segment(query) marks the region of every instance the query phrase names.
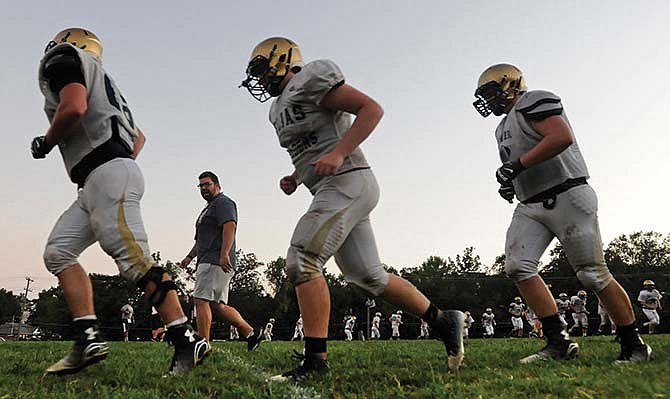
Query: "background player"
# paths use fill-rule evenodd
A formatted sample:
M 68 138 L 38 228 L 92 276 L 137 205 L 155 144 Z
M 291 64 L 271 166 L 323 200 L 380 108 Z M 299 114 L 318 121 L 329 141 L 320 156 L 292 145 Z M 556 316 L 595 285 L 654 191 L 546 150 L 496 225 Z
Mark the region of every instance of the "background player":
M 508 312 L 511 316 L 512 329 L 509 336 L 516 337 L 523 337 L 523 314 L 525 313 L 526 305 L 522 302 L 522 298 L 518 296 L 514 298 L 514 302 L 510 303 L 508 308 Z
M 655 333 L 655 327 L 660 324 L 660 319 L 657 310 L 662 309 L 661 304 L 661 299 L 662 297 L 660 293 L 655 287 L 655 283 L 651 280 L 644 280 L 643 285 L 644 289 L 640 291 L 637 300 L 641 306 L 644 313 L 648 320 L 644 325 L 647 325 L 649 334 Z
M 485 338 L 492 338 L 494 335 L 494 326 L 496 325 L 495 318 L 495 314 L 493 313 L 491 308 L 486 308 L 485 312 L 482 314 L 481 321 L 484 329 L 483 336 Z

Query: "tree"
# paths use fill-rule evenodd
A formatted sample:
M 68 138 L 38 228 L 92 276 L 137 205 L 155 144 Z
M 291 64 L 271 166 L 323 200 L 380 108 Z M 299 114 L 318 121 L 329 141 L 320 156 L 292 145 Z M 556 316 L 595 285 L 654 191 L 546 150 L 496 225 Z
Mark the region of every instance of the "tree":
M 645 266 L 651 268 L 666 265 L 670 263 L 670 234 L 664 239 L 661 233 L 651 231 L 646 232 L 635 232 L 629 235 L 622 235 L 614 239 L 607 247 L 605 251 L 605 258 L 608 263 L 615 264 L 624 264 L 630 266 Z
M 245 254 L 242 250 L 237 250 L 236 255 L 236 263 L 235 274 L 230 283 L 230 290 L 239 293 L 243 293 L 249 296 L 264 296 L 264 290 L 260 280 L 260 274 L 259 270 L 263 265 L 263 263 L 259 261 L 254 253 Z
M 5 321 L 11 320 L 15 316 L 21 317 L 21 306 L 20 301 L 18 297 L 14 295 L 12 291 L 7 291 L 3 288 L 0 288 L 0 322 Z
M 466 247 L 464 250 L 462 255 L 457 254 L 455 260 L 453 260 L 449 257 L 447 261 L 447 268 L 450 274 L 462 274 L 467 273 L 478 272 L 482 270 L 482 265 L 481 260 L 479 255 L 474 254 L 474 247 Z

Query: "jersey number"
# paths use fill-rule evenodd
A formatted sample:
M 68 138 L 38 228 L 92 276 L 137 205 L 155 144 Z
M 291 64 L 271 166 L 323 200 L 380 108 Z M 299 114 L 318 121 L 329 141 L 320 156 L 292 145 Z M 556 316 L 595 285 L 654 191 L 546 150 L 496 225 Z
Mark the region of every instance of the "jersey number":
M 119 96 L 122 104 L 120 104 L 116 96 L 116 92 L 113 85 L 111 80 L 106 74 L 104 78 L 105 82 L 105 86 L 106 92 L 110 104 L 120 111 L 123 112 L 126 118 L 130 125 L 133 129 L 135 128 L 134 121 L 132 114 L 124 97 L 119 92 Z

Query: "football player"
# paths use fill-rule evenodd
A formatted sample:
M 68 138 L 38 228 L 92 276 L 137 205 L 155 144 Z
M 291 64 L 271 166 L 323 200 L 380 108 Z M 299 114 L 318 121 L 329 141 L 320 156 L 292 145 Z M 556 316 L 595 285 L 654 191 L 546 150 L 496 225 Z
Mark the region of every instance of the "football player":
M 299 338 L 301 342 L 304 338 L 303 322 L 302 315 L 300 315 L 298 321 L 297 319 L 295 327 L 294 331 L 294 334 L 291 340 L 292 341 Z
M 270 318 L 264 329 L 264 340 L 269 342 L 272 340 L 273 332 L 273 327 L 275 322 L 275 318 Z
M 301 381 L 314 375 L 328 373 L 327 344 L 330 298 L 323 270 L 325 262 L 333 256 L 345 278 L 375 296 L 379 296 L 426 320 L 443 342 L 447 351 L 449 369 L 458 369 L 463 357 L 462 331 L 463 315 L 460 311 L 441 311 L 409 282 L 386 271 L 379 257 L 369 216 L 379 200 L 379 189 L 374 175 L 359 145 L 371 134 L 383 115 L 382 107 L 371 98 L 345 82 L 344 76 L 337 63 L 324 59 L 304 63 L 298 45 L 288 38 L 272 37 L 261 42 L 253 49 L 242 84 L 256 100 L 263 102 L 274 97 L 269 114 L 281 146 L 287 149 L 295 170 L 279 181 L 280 189 L 290 196 L 302 183 L 313 195 L 313 201 L 295 228 L 287 255 L 286 264 L 288 278 L 293 283 L 305 325 L 305 358 L 298 367 L 272 379 L 272 381 Z
M 586 309 L 587 297 L 587 293 L 583 290 L 579 290 L 577 295 L 571 296 L 569 306 L 571 311 L 574 324 L 569 331 L 569 335 L 573 335 L 574 330 L 580 327 L 582 336 L 587 336 L 588 328 L 588 315 L 591 313 Z
M 463 337 L 468 339 L 469 335 L 469 329 L 472 325 L 473 322 L 474 324 L 474 320 L 471 315 L 469 311 L 465 311 L 464 313 L 465 317 L 464 322 Z
M 238 340 L 239 338 L 239 333 L 237 329 L 234 325 L 231 324 L 229 330 L 230 340 L 233 341 Z
M 354 316 L 350 316 L 346 321 L 345 326 L 345 330 L 344 330 L 346 337 L 345 341 L 352 341 L 353 339 L 353 332 L 356 319 L 356 317 Z
M 648 319 L 648 321 L 643 324 L 647 326 L 649 334 L 654 333 L 656 326 L 660 324 L 660 319 L 657 310 L 661 310 L 661 299 L 662 297 L 660 293 L 655 287 L 655 283 L 651 280 L 644 280 L 643 285 L 644 289 L 640 291 L 637 300 L 641 306 L 643 312 Z
M 482 315 L 481 321 L 484 328 L 483 338 L 492 338 L 494 335 L 494 326 L 496 325 L 495 318 L 495 314 L 493 313 L 491 308 L 486 308 L 484 313 Z
M 515 196 L 520 203 L 516 207 L 506 238 L 505 271 L 515 282 L 520 292 L 537 314 L 542 323 L 547 343 L 539 352 L 523 359 L 524 363 L 551 358 L 556 359 L 569 359 L 578 355 L 579 347 L 564 333 L 554 299 L 538 272 L 539 259 L 554 237 L 558 238 L 580 283 L 597 294 L 616 323 L 621 347 L 619 362 L 646 361 L 651 358 L 651 348 L 642 341 L 635 327 L 635 317 L 627 294 L 611 275 L 604 260 L 597 218 L 597 200 L 595 192 L 587 182 L 588 172 L 559 95 L 543 90 L 529 91 L 521 70 L 511 64 L 497 64 L 488 68 L 480 75 L 475 92 L 474 108 L 485 118 L 489 115 L 504 116 L 495 132 L 502 165 L 496 171 L 500 197 L 511 203 Z
M 567 293 L 560 293 L 559 298 L 555 299 L 555 302 L 558 310 L 558 314 L 560 321 L 563 326 L 563 329 L 567 331 L 568 324 L 566 320 L 566 314 L 569 309 L 569 302 Z
M 401 324 L 403 324 L 402 319 L 402 310 L 398 310 L 398 311 L 390 316 L 388 320 L 391 324 L 392 330 L 392 334 L 391 338 L 392 340 L 396 340 L 400 338 L 400 331 L 399 329 Z
M 522 317 L 525 312 L 526 306 L 522 301 L 522 298 L 518 296 L 514 298 L 514 302 L 510 303 L 508 308 L 508 312 L 511 316 L 512 329 L 509 336 L 516 337 L 523 337 L 523 319 Z
M 371 339 L 381 339 L 379 327 L 380 328 L 381 317 L 383 315 L 379 312 L 376 312 L 374 317 L 373 318 L 371 330 Z
M 134 321 L 134 307 L 133 309 L 134 299 L 132 298 L 128 298 L 127 303 L 120 309 L 122 322 L 122 327 L 124 342 L 129 342 L 129 337 L 130 329 Z
M 609 315 L 606 310 L 603 306 L 601 301 L 599 299 L 598 304 L 598 314 L 600 318 L 600 323 L 598 329 L 598 335 L 605 335 L 605 328 L 608 322 L 610 324 L 611 334 L 614 335 L 616 334 L 616 326 L 613 320 Z
M 36 159 L 44 159 L 55 146 L 59 147 L 68 175 L 78 189 L 77 198 L 58 220 L 50 233 L 43 256 L 47 269 L 57 277 L 73 317 L 72 329 L 76 342 L 68 355 L 47 369 L 48 373 L 60 374 L 73 373 L 105 358 L 110 350 L 100 333 L 94 308 L 92 286 L 89 276 L 78 261 L 79 254 L 96 242 L 115 260 L 121 276 L 137 284 L 155 306 L 168 329 L 167 334 L 175 349 L 170 374 L 183 374 L 199 363 L 211 350 L 210 345 L 191 328 L 179 304 L 175 285 L 169 274 L 152 259 L 140 211 L 140 201 L 144 192 L 144 178 L 135 160 L 144 146 L 145 139 L 132 114 L 128 103 L 111 76 L 102 66 L 102 43 L 94 33 L 84 28 L 68 28 L 58 33 L 48 44 L 39 67 L 39 85 L 45 100 L 44 109 L 50 124 L 46 134 L 34 138 L 31 145 L 32 156 Z
M 543 336 L 542 326 L 536 314 L 532 308 L 528 307 L 525 313 L 525 317 L 531 329 L 529 333 L 529 337 L 534 338 L 542 338 Z
M 420 329 L 420 334 L 418 337 L 418 339 L 428 339 L 429 337 L 429 329 L 428 324 L 425 320 L 421 320 Z

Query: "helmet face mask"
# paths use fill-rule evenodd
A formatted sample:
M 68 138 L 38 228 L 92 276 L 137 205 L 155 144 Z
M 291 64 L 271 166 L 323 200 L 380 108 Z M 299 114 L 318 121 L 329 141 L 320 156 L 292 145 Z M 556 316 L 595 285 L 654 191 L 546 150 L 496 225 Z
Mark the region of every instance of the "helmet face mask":
M 583 298 L 587 296 L 587 294 L 584 290 L 579 290 L 581 291 L 578 291 L 577 295 L 579 296 L 577 297 L 581 297 Z
M 645 280 L 643 283 L 644 288 L 652 290 L 655 288 L 655 283 L 651 280 Z
M 47 45 L 45 49 L 45 54 L 54 47 L 62 43 L 69 43 L 76 47 L 93 54 L 100 60 L 102 59 L 102 44 L 98 37 L 92 32 L 86 29 L 80 28 L 68 28 L 56 34 L 52 40 Z
M 567 299 L 567 297 L 568 297 L 566 293 L 560 293 L 559 296 L 560 299 Z
M 514 301 L 517 303 L 521 303 L 522 301 L 523 300 L 519 297 L 515 297 Z
M 278 37 L 274 37 L 265 40 L 257 45 L 252 52 L 246 71 L 247 78 L 241 83 L 240 87 L 245 87 L 254 98 L 260 102 L 265 102 L 272 97 L 280 96 L 282 90 L 281 85 L 288 73 L 298 71 L 302 64 L 302 57 L 297 44 L 289 39 Z

